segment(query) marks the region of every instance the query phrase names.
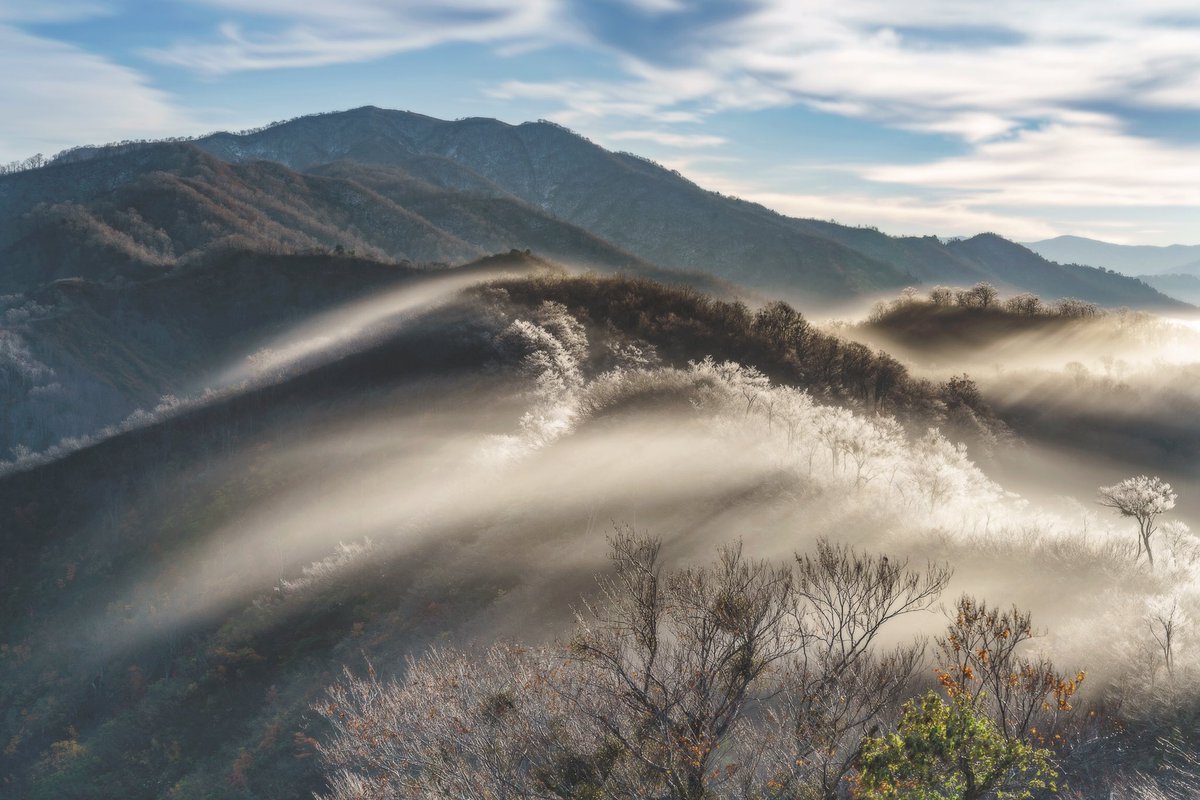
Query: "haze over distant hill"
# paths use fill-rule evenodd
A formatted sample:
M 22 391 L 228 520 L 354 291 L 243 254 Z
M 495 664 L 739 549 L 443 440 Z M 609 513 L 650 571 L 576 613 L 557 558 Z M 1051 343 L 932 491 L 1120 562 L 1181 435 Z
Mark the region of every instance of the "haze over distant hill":
M 1167 295 L 1195 305 L 1200 303 L 1200 265 L 1197 265 L 1197 269 L 1190 273 L 1182 272 L 1140 276 L 1140 279 L 1157 290 Z
M 1161 246 L 1116 244 L 1077 236 L 1062 236 L 1030 243 L 1025 246 L 1047 258 L 1058 262 L 1083 264 L 1115 270 L 1130 275 L 1165 274 L 1189 274 L 1200 275 L 1200 245 L 1177 245 Z
M 238 187 L 231 192 L 270 229 L 265 238 L 293 247 L 298 240 L 351 247 L 414 260 L 462 260 L 489 251 L 530 248 L 566 261 L 604 268 L 630 267 L 636 271 L 656 267 L 703 272 L 748 288 L 782 294 L 802 305 L 894 290 L 910 283 L 971 283 L 986 279 L 1006 289 L 1035 291 L 1048 297 L 1072 296 L 1105 304 L 1158 308 L 1181 307 L 1141 282 L 1100 270 L 1054 266 L 1012 243 L 996 246 L 997 236 L 946 245 L 935 237 L 891 237 L 870 229 L 785 217 L 765 207 L 705 190 L 676 173 L 632 154 L 610 152 L 556 124 L 541 122 L 511 125 L 492 119 L 440 120 L 413 113 L 366 107 L 350 111 L 304 117 L 243 135 L 217 133 L 174 148 L 175 157 Z M 60 190 L 23 192 L 46 201 L 78 180 L 66 171 L 103 157 L 118 186 L 141 181 L 177 182 L 178 168 L 164 167 L 171 178 L 147 178 L 146 171 L 165 169 L 146 164 L 148 144 L 79 149 L 61 156 L 55 166 L 17 177 L 34 184 L 51 177 Z M 0 181 L 0 217 L 19 212 Z M 111 212 L 104 223 L 130 235 L 135 222 L 111 221 Z M 187 148 L 202 150 L 221 161 L 208 162 Z M 280 191 L 289 207 L 276 208 Z M 238 230 L 247 215 L 228 224 Z

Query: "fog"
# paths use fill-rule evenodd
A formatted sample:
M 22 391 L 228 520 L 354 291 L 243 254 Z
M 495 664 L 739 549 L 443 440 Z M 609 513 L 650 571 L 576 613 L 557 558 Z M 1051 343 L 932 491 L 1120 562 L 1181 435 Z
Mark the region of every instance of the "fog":
M 171 571 L 154 566 L 121 587 L 78 627 L 98 657 L 233 613 L 247 626 L 264 625 L 323 584 L 352 581 L 377 565 L 402 565 L 415 598 L 482 591 L 472 613 L 453 622 L 456 637 L 545 639 L 562 633 L 572 604 L 594 587 L 590 576 L 606 568 L 605 535 L 617 521 L 663 538 L 669 563 L 706 561 L 717 545 L 741 539 L 753 557 L 788 558 L 824 537 L 917 562 L 946 561 L 956 570 L 948 601 L 961 592 L 1030 609 L 1045 635 L 1038 643 L 1067 668 L 1089 669 L 1100 686 L 1123 675 L 1149 644 L 1148 614 L 1176 598 L 1189 613 L 1200 613 L 1200 542 L 1190 533 L 1195 497 L 1186 498 L 1156 541 L 1156 567 L 1134 563 L 1135 526 L 1093 502 L 1096 486 L 1126 477 L 1131 462 L 1120 453 L 1086 463 L 1053 442 L 1028 441 L 980 469 L 969 451 L 933 431 L 907 434 L 891 419 L 832 407 L 794 389 L 773 385 L 749 366 L 703 362 L 682 370 L 663 366 L 634 346 L 616 368 L 602 373 L 588 367 L 589 340 L 582 326 L 560 305 L 521 313 L 486 308 L 496 360 L 490 369 L 468 377 L 416 377 L 400 388 L 276 431 L 269 449 L 234 453 L 207 468 L 231 486 L 270 475 L 270 485 L 200 539 L 173 553 Z M 378 334 L 379 323 L 447 301 L 465 284 L 453 279 L 334 312 L 285 338 L 271 367 L 324 359 Z M 999 400 L 1001 387 L 1026 397 L 1053 391 L 1062 375 L 1053 371 L 1044 383 L 981 382 Z M 946 620 L 933 612 L 911 623 L 926 634 L 940 629 Z M 1159 414 L 1161 395 L 1149 389 L 1141 413 Z M 1180 660 L 1197 653 L 1195 638 L 1183 638 Z M 1102 410 L 1111 402 L 1092 393 Z
M 450 271 L 446 274 L 423 278 L 316 315 L 254 348 L 250 354 L 239 358 L 202 384 L 204 388 L 223 388 L 243 386 L 249 383 L 274 380 L 303 368 L 311 368 L 340 355 L 362 348 L 370 341 L 394 332 L 404 323 L 451 301 L 465 288 L 492 280 L 519 275 L 530 270 L 493 268 Z

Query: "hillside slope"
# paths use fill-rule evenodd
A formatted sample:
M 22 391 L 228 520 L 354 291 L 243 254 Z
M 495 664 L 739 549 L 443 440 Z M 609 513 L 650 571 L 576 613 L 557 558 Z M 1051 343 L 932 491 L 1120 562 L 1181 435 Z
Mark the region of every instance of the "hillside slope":
M 1024 247 L 993 234 L 981 234 L 968 239 L 951 241 L 948 246 L 951 252 L 987 273 L 989 279 L 1004 288 L 1028 291 L 1048 299 L 1070 297 L 1087 300 L 1108 307 L 1128 306 L 1138 308 L 1168 310 L 1184 310 L 1187 304 L 1167 297 L 1146 283 L 1101 269 L 1075 264 L 1061 264 L 1050 261 Z
M 891 237 L 874 230 L 785 217 L 759 205 L 705 191 L 683 177 L 636 156 L 607 151 L 558 126 L 543 122 L 512 126 L 489 118 L 447 122 L 415 114 L 371 108 L 303 118 L 242 137 L 222 133 L 198 140 L 196 144 L 227 160 L 269 158 L 303 170 L 341 158 L 372 165 L 424 163 L 427 178 L 447 187 L 492 185 L 580 226 L 652 262 L 666 266 L 707 271 L 740 284 L 764 290 L 840 298 L 915 282 L 967 284 L 985 279 L 1048 297 L 1075 297 L 1107 305 L 1179 306 L 1134 280 L 1095 269 L 1064 267 L 1010 252 L 983 254 L 982 248 L 945 245 L 935 237 Z
M 221 134 L 200 139 L 195 144 L 224 159 L 270 159 L 303 170 L 341 159 L 377 166 L 404 166 L 417 160 L 425 167 L 425 178 L 448 188 L 493 186 L 616 244 L 642 258 L 667 267 L 700 270 L 758 289 L 790 289 L 837 297 L 903 284 L 905 276 L 894 268 L 825 239 L 794 231 L 785 219 L 751 204 L 741 204 L 702 190 L 684 178 L 635 156 L 607 151 L 558 126 L 543 122 L 512 126 L 489 118 L 447 122 L 411 113 L 365 108 L 348 112 L 301 119 L 244 137 Z
M 92 280 L 142 279 L 183 264 L 214 248 L 229 247 L 267 252 L 348 251 L 381 260 L 460 263 L 497 251 L 530 249 L 586 267 L 657 271 L 651 266 L 578 228 L 559 221 L 514 198 L 484 198 L 442 190 L 397 169 L 375 174 L 350 165 L 333 165 L 313 174 L 301 174 L 269 161 L 230 165 L 190 145 L 173 143 L 97 154 L 96 158 L 66 161 L 32 172 L 0 177 L 0 280 L 0 291 L 23 291 L 62 277 L 81 277 Z
M 1142 275 L 1139 279 L 1164 294 L 1194 305 L 1200 305 L 1200 263 L 1197 263 L 1195 273 L 1170 273 L 1147 275 Z
M 252 251 L 230 251 L 211 254 L 187 267 L 137 281 L 127 278 L 119 284 L 74 278 L 60 280 L 22 295 L 9 295 L 0 306 L 5 324 L 0 330 L 0 384 L 5 402 L 0 418 L 0 454 L 18 446 L 41 451 L 65 437 L 86 436 L 122 420 L 137 409 L 153 409 L 165 395 L 194 395 L 220 385 L 222 370 L 245 359 L 286 331 L 325 311 L 353 301 L 386 296 L 389 291 L 435 279 L 484 273 L 507 274 L 552 267 L 535 257 L 517 254 L 449 269 L 433 269 L 407 263 L 389 263 L 346 255 L 268 255 Z

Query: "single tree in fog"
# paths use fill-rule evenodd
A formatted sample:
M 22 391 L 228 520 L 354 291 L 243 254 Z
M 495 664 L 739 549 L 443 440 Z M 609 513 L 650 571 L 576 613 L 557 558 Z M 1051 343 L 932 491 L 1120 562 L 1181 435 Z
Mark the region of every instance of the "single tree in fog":
M 795 589 L 804 645 L 780 676 L 779 693 L 758 733 L 742 749 L 757 748 L 761 757 L 774 767 L 763 774 L 770 796 L 832 799 L 843 795 L 846 782 L 858 762 L 864 735 L 887 724 L 923 663 L 924 645 L 920 640 L 883 649 L 877 645 L 882 628 L 895 619 L 933 607 L 952 575 L 945 565 L 933 564 L 914 570 L 907 560 L 858 553 L 852 548 L 821 540 L 812 555 L 796 555 Z
M 1159 602 L 1152 609 L 1148 619 L 1151 635 L 1162 654 L 1164 664 L 1169 676 L 1174 677 L 1175 659 L 1175 647 L 1181 629 L 1186 621 L 1183 612 L 1179 607 L 1178 598 L 1173 598 L 1168 602 Z
M 1137 558 L 1144 550 L 1152 567 L 1154 562 L 1151 547 L 1151 538 L 1157 529 L 1157 518 L 1174 507 L 1177 496 L 1169 484 L 1156 477 L 1141 475 L 1126 479 L 1114 485 L 1099 488 L 1099 501 L 1102 505 L 1117 510 L 1122 516 L 1134 518 L 1138 525 L 1139 535 Z
M 602 580 L 600 600 L 586 605 L 569 648 L 572 655 L 586 666 L 592 678 L 588 688 L 600 712 L 595 721 L 605 736 L 617 742 L 659 795 L 677 800 L 698 800 L 708 795 L 717 754 L 770 670 L 798 649 L 791 570 L 744 558 L 739 544 L 723 548 L 712 566 L 661 574 L 658 542 L 621 527 L 611 541 L 615 576 Z

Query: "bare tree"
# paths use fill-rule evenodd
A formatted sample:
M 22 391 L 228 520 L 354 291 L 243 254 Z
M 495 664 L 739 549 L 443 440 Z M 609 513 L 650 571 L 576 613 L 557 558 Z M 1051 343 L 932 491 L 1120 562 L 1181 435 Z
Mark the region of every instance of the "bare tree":
M 1043 304 L 1039 297 L 1031 293 L 1022 293 L 1013 296 L 1007 299 L 1004 304 L 1005 310 L 1011 313 L 1028 316 L 1033 316 L 1043 312 Z
M 1174 654 L 1176 641 L 1180 630 L 1184 622 L 1183 615 L 1178 603 L 1178 598 L 1172 598 L 1169 604 L 1164 603 L 1153 609 L 1148 619 L 1151 636 L 1162 653 L 1164 664 L 1170 677 L 1174 677 Z
M 1099 316 L 1102 312 L 1096 304 L 1072 298 L 1067 298 L 1057 301 L 1054 305 L 1054 314 L 1061 317 L 1076 319 L 1085 319 Z
M 1152 568 L 1154 562 L 1151 547 L 1151 538 L 1155 532 L 1158 517 L 1175 506 L 1177 495 L 1169 484 L 1156 477 L 1141 475 L 1099 489 L 1099 501 L 1101 505 L 1114 509 L 1123 516 L 1135 519 L 1139 527 L 1138 559 L 1144 550 Z
M 935 286 L 929 292 L 929 301 L 936 306 L 953 306 L 955 293 L 952 288 L 944 286 Z
M 998 290 L 989 283 L 981 282 L 970 288 L 957 291 L 955 297 L 957 303 L 960 307 L 985 309 L 994 307 L 997 303 L 999 295 Z
M 814 555 L 797 556 L 796 592 L 804 644 L 783 680 L 780 701 L 772 708 L 770 720 L 788 731 L 776 773 L 768 777 L 773 787 L 791 797 L 802 788 L 828 799 L 837 797 L 860 754 L 863 736 L 887 722 L 885 717 L 899 706 L 913 676 L 921 664 L 925 646 L 918 641 L 881 652 L 876 643 L 884 626 L 901 616 L 930 609 L 950 581 L 951 571 L 944 565 L 929 563 L 922 569 L 910 569 L 908 561 L 861 554 L 851 548 L 821 540 Z
M 789 570 L 745 559 L 739 545 L 724 547 L 711 567 L 687 569 L 662 577 L 659 564 L 659 543 L 623 527 L 611 539 L 616 575 L 601 582 L 601 600 L 585 606 L 569 651 L 592 670 L 589 689 L 603 713 L 596 719 L 602 732 L 616 740 L 663 795 L 678 800 L 698 800 L 706 796 L 717 751 L 723 745 L 769 670 L 795 651 L 800 643 L 793 625 L 793 579 Z

